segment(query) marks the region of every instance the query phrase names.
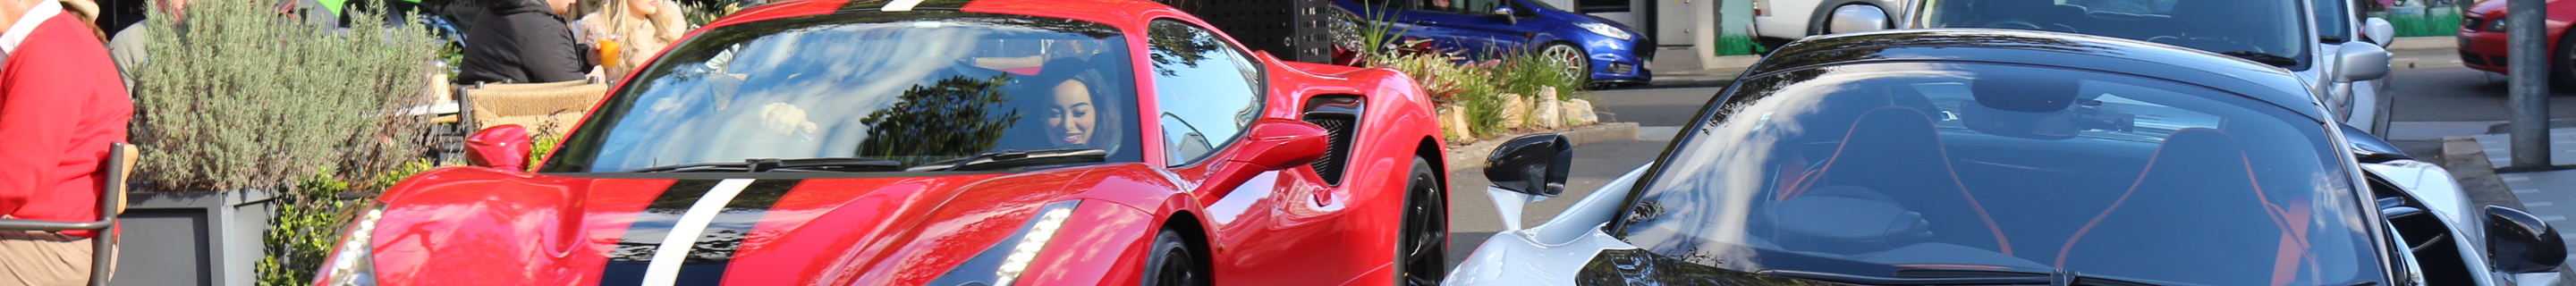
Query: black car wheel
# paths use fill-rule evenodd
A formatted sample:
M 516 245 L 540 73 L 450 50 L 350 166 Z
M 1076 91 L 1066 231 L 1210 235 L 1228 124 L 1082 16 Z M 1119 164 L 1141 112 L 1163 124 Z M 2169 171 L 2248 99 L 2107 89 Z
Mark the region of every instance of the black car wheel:
M 1158 234 L 1151 245 L 1152 255 L 1149 256 L 1141 285 L 1146 286 L 1204 286 L 1210 284 L 1208 270 L 1197 263 L 1197 255 L 1177 230 L 1164 229 Z
M 2559 42 L 2554 44 L 2549 62 L 2549 81 L 2555 87 L 2576 87 L 2576 51 L 2571 51 L 2571 48 L 2576 48 L 2576 37 L 2561 37 Z
M 1541 50 L 1541 55 L 1548 59 L 1562 64 L 1566 67 L 1563 72 L 1577 84 L 1589 84 L 1593 69 L 1589 65 L 1589 57 L 1578 47 L 1564 43 L 1551 43 Z
M 1448 233 L 1445 185 L 1427 159 L 1416 157 L 1412 164 L 1405 189 L 1406 195 L 1397 251 L 1397 285 L 1440 285 L 1447 271 L 1446 260 Z

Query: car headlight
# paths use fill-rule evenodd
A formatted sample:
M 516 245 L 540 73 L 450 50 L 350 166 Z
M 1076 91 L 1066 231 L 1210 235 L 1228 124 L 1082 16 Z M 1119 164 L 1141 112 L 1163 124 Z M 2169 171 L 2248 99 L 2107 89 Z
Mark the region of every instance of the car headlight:
M 1030 265 L 1069 218 L 1080 201 L 1062 201 L 1048 204 L 1039 209 L 1038 214 L 1017 231 L 926 285 L 939 286 L 1010 286 Z
M 318 284 L 335 286 L 346 285 L 357 286 L 364 285 L 368 286 L 376 285 L 374 270 L 372 266 L 372 247 L 371 242 L 373 230 L 383 215 L 384 210 L 379 206 L 370 209 L 355 220 L 342 236 L 342 241 L 331 254 L 330 259 L 317 278 Z
M 2486 27 L 2486 31 L 2493 32 L 2504 32 L 2507 27 L 2508 21 L 2503 17 L 2499 17 L 2490 21 L 2488 27 Z
M 1621 40 L 1630 40 L 1632 36 L 1629 32 L 1622 31 L 1610 25 L 1602 23 L 1586 22 L 1576 24 L 1577 26 L 1593 33 Z

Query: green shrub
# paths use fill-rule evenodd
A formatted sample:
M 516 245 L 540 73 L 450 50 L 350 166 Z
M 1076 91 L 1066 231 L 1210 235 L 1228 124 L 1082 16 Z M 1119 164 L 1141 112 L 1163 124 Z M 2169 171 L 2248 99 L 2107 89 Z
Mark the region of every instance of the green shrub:
M 2447 36 L 2454 36 L 2460 27 L 2461 17 L 2458 13 L 2448 9 L 2428 9 L 2425 13 L 2400 17 L 2396 16 L 2383 16 L 2394 27 L 2396 37 Z
M 411 20 L 396 26 L 359 25 L 345 30 L 291 23 L 258 2 L 210 1 L 187 6 L 185 28 L 175 27 L 167 15 L 155 15 L 146 26 L 153 37 L 146 50 L 150 61 L 136 68 L 138 87 L 135 142 L 147 150 L 137 176 L 150 191 L 220 191 L 245 188 L 277 188 L 336 168 L 342 176 L 362 178 L 396 167 L 407 158 L 420 156 L 425 137 L 424 118 L 403 115 L 396 111 L 428 101 L 421 93 L 430 86 L 425 77 L 443 44 Z M 375 17 L 373 11 L 354 11 L 362 18 Z

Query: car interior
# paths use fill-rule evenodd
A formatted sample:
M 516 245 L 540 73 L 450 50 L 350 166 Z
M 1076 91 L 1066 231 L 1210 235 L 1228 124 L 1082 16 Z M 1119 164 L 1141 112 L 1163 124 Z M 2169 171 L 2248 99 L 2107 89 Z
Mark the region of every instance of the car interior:
M 1910 268 L 1995 267 L 2038 270 L 2062 269 L 2132 278 L 2217 285 L 2282 284 L 2294 281 L 2339 281 L 2342 276 L 2320 265 L 2354 258 L 2319 257 L 2319 247 L 2352 247 L 2340 237 L 2308 237 L 2319 229 L 2315 211 L 2341 200 L 2308 196 L 2321 187 L 2315 175 L 2320 154 L 2285 140 L 2249 139 L 2304 134 L 2293 126 L 2228 112 L 2214 102 L 2191 102 L 2194 96 L 2121 83 L 2019 73 L 1985 73 L 1972 78 L 1890 79 L 1839 83 L 1810 113 L 1766 120 L 1795 132 L 1772 152 L 1766 186 L 1748 204 L 1741 245 L 1862 264 Z

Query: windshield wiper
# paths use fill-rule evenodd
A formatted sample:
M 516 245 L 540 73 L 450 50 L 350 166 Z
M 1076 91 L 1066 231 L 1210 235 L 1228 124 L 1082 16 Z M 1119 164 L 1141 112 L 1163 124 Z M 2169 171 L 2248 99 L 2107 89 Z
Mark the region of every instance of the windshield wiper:
M 2059 271 L 2051 272 L 2026 270 L 1978 269 L 1904 269 L 1897 271 L 1895 277 L 1879 277 L 1837 273 L 1790 270 L 1764 270 L 1756 273 L 1763 274 L 1842 283 L 1873 285 L 2082 285 L 2105 286 L 2142 286 L 2187 285 L 2177 283 L 2077 273 L 2073 271 Z
M 983 153 L 963 158 L 939 161 L 907 168 L 906 171 L 971 171 L 1058 164 L 1105 162 L 1108 154 L 1106 150 L 1086 148 L 1070 148 L 1026 151 L 1011 150 Z
M 795 159 L 765 159 L 748 159 L 743 162 L 724 162 L 702 163 L 650 167 L 624 171 L 641 173 L 656 172 L 703 172 L 716 171 L 739 172 L 766 172 L 776 170 L 801 170 L 855 172 L 864 171 L 885 171 L 900 170 L 901 162 L 890 160 L 866 158 L 817 158 Z
M 2298 60 L 2290 57 L 2269 53 L 2250 51 L 2229 51 L 2225 52 L 2220 52 L 2219 54 L 2237 57 L 2261 63 L 2278 66 L 2290 66 L 2299 64 Z

